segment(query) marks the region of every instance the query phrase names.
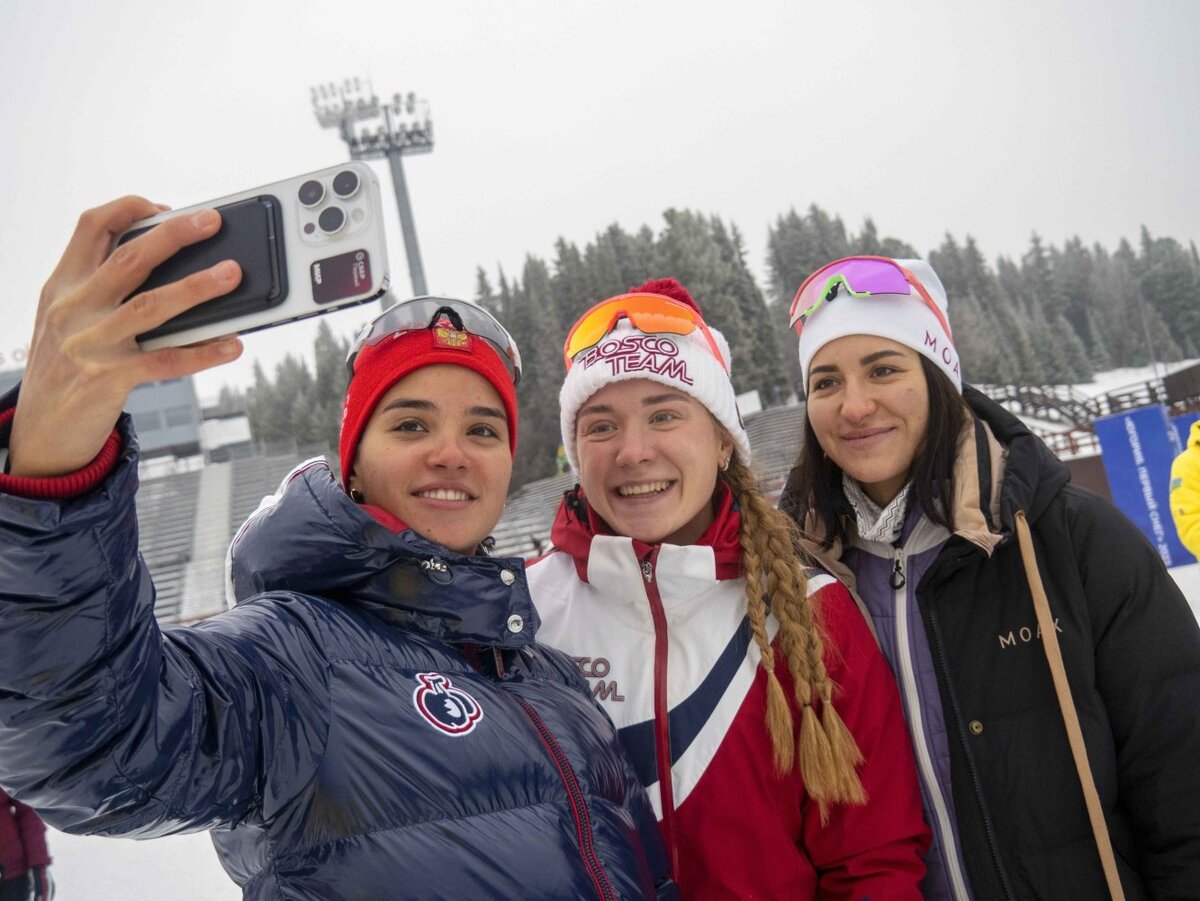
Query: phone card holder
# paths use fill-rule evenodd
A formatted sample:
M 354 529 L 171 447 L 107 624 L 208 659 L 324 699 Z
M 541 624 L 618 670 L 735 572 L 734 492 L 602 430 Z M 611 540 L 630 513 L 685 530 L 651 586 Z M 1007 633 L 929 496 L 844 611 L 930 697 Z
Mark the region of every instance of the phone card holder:
M 276 197 L 265 195 L 219 207 L 223 224 L 217 234 L 201 242 L 185 247 L 155 269 L 134 294 L 166 285 L 227 259 L 234 259 L 242 269 L 242 281 L 232 292 L 199 305 L 187 313 L 139 336 L 139 340 L 149 339 L 271 308 L 285 300 L 288 293 L 287 270 L 282 230 L 281 207 Z M 144 228 L 122 235 L 121 244 L 148 230 Z

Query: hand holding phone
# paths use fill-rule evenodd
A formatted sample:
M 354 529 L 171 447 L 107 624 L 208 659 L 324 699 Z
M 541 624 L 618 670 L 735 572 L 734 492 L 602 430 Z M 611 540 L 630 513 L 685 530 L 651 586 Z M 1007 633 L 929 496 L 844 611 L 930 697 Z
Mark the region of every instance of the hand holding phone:
M 160 326 L 168 319 L 236 289 L 242 276 L 237 263 L 227 260 L 149 293 L 137 293 L 131 302 L 123 302 L 156 267 L 183 249 L 213 236 L 221 226 L 220 216 L 211 209 L 177 217 L 110 254 L 112 237 L 162 208 L 142 198 L 125 197 L 83 214 L 60 261 L 42 291 L 9 441 L 11 475 L 47 479 L 77 472 L 90 463 L 103 449 L 131 390 L 140 383 L 183 377 L 235 359 L 241 352 L 241 341 L 234 337 L 183 347 L 149 350 L 140 349 L 135 337 Z
M 225 259 L 234 259 L 242 268 L 242 281 L 236 290 L 192 309 L 138 337 L 143 349 L 183 345 L 230 333 L 245 333 L 379 298 L 390 283 L 378 179 L 365 163 L 351 162 L 152 217 L 137 223 L 117 240 L 118 247 L 162 222 L 204 208 L 216 208 L 222 217 L 222 227 L 212 238 L 187 247 L 156 268 L 134 294 L 167 285 Z

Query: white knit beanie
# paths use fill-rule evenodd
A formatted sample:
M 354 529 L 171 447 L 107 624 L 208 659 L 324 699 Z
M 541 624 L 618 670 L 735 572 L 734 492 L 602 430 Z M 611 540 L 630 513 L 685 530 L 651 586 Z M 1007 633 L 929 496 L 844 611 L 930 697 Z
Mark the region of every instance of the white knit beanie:
M 833 340 L 850 335 L 861 334 L 887 338 L 923 354 L 944 373 L 960 393 L 962 389 L 959 357 L 953 339 L 915 290 L 912 294 L 874 294 L 867 298 L 856 298 L 846 293 L 822 304 L 809 317 L 801 331 L 798 350 L 804 389 L 808 393 L 809 371 L 813 358 L 821 348 Z M 940 280 L 930 265 L 925 260 L 895 260 L 916 276 L 948 321 L 946 292 Z
M 639 378 L 651 380 L 676 389 L 697 399 L 731 435 L 739 458 L 747 466 L 752 458 L 749 440 L 736 405 L 736 395 L 727 369 L 717 360 L 703 332 L 698 329 L 687 335 L 644 333 L 622 318 L 600 343 L 577 354 L 564 380 L 560 393 L 560 423 L 563 446 L 573 470 L 579 471 L 575 432 L 577 412 L 595 393 L 612 383 Z M 685 289 L 672 279 L 651 281 L 629 293 L 659 294 L 700 310 Z M 727 366 L 731 363 L 730 349 L 724 336 L 710 325 L 709 330 Z

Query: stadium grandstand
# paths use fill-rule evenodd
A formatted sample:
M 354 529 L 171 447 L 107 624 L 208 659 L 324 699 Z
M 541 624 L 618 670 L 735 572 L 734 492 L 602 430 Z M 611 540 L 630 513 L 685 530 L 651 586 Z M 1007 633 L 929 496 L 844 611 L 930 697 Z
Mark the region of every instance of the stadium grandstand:
M 141 385 L 131 391 L 125 410 L 133 416 L 143 457 L 149 459 L 164 457 L 185 458 L 202 454 L 201 433 L 202 414 L 192 379 L 184 378 Z M 19 382 L 23 374 L 23 369 L 0 371 L 0 395 Z
M 282 478 L 303 458 L 329 454 L 328 446 L 254 446 L 244 412 L 218 412 L 215 408 L 201 409 L 192 379 L 186 378 L 138 386 L 131 394 L 125 408 L 133 418 L 141 448 L 140 487 L 136 501 L 140 528 L 140 550 L 156 582 L 155 613 L 162 624 L 201 620 L 225 609 L 225 555 L 231 536 L 264 497 L 274 492 Z M 0 395 L 20 381 L 22 370 L 0 371 Z
M 291 447 L 247 448 L 219 461 L 176 461 L 174 468 L 143 468 L 137 502 L 140 527 L 141 552 L 154 577 L 157 589 L 155 613 L 161 623 L 192 622 L 225 610 L 225 556 L 231 537 L 259 504 L 301 460 L 320 455 L 330 456 L 326 447 Z

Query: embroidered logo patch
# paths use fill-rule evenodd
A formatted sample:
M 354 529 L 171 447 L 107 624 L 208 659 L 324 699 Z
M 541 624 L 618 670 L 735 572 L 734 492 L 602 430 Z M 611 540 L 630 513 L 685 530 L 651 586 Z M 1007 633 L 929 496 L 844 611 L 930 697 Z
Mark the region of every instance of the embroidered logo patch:
M 576 364 L 588 369 L 595 365 L 605 364 L 612 376 L 634 372 L 651 372 L 690 386 L 694 382 L 689 374 L 687 360 L 679 358 L 680 348 L 672 339 L 658 335 L 626 335 L 619 337 L 609 337 L 577 358 Z
M 433 330 L 435 347 L 470 351 L 470 337 L 469 333 L 438 324 Z
M 611 663 L 606 657 L 581 657 L 572 657 L 581 675 L 593 681 L 592 696 L 601 701 L 611 700 L 617 702 L 625 702 L 625 696 L 619 692 L 617 679 L 607 679 L 611 672 Z
M 462 690 L 455 688 L 447 677 L 439 673 L 421 673 L 416 676 L 418 685 L 413 694 L 413 702 L 417 710 L 433 727 L 449 735 L 460 736 L 470 733 L 482 717 L 482 709 L 472 696 Z

